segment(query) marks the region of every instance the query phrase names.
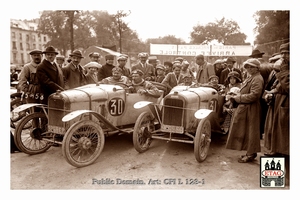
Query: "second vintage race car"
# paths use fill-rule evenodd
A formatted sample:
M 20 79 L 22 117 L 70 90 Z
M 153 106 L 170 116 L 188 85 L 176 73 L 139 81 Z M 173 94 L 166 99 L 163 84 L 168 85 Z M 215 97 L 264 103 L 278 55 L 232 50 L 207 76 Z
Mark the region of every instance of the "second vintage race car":
M 68 163 L 76 167 L 82 167 L 92 164 L 100 155 L 103 149 L 105 140 L 105 136 L 122 133 L 132 133 L 135 122 L 139 115 L 145 111 L 149 111 L 149 107 L 139 110 L 134 109 L 133 105 L 138 101 L 147 101 L 159 104 L 163 97 L 163 90 L 159 98 L 131 93 L 119 85 L 99 84 L 90 84 L 78 88 L 62 91 L 58 91 L 50 96 L 48 100 L 48 105 L 36 104 L 24 104 L 15 109 L 14 112 L 20 112 L 31 107 L 40 107 L 43 112 L 36 112 L 28 115 L 23 118 L 16 128 L 14 136 L 15 142 L 19 149 L 28 154 L 37 154 L 47 151 L 53 144 L 62 144 L 62 153 Z
M 201 162 L 205 160 L 207 156 L 211 140 L 211 133 L 214 132 L 225 133 L 221 127 L 222 121 L 222 108 L 226 97 L 215 89 L 215 88 L 208 86 L 198 87 L 177 86 L 172 89 L 170 93 L 165 96 L 160 104 L 144 101 L 138 102 L 134 105 L 137 110 L 148 106 L 150 111 L 143 111 L 138 118 L 134 127 L 133 138 L 134 148 L 141 153 L 148 150 L 153 139 L 181 142 L 194 144 L 194 151 L 195 157 L 198 162 Z

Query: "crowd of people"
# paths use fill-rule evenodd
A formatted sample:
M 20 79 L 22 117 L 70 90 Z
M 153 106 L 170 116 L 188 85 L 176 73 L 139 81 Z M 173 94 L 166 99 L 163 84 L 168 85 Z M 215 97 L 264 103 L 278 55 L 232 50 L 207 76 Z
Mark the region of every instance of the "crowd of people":
M 159 97 L 160 93 L 156 83 L 166 87 L 166 93 L 176 86 L 197 87 L 207 85 L 214 87 L 220 94 L 224 95 L 225 102 L 223 106 L 224 122 L 222 126 L 224 132 L 229 134 L 225 148 L 237 150 L 245 150 L 246 154 L 238 158 L 238 162 L 243 163 L 252 162 L 261 150 L 260 140 L 264 138 L 264 145 L 269 151 L 265 156 L 285 156 L 289 161 L 289 43 L 280 45 L 280 52 L 272 56 L 267 63 L 262 58 L 263 53 L 256 48 L 243 64 L 242 70 L 234 66 L 236 62 L 234 58 L 218 59 L 213 63 L 206 61 L 203 55 L 195 55 L 196 71 L 192 69 L 188 61 L 178 56 L 174 61 L 166 61 L 162 63 L 154 56 L 150 56 L 144 52 L 138 53 L 138 62 L 130 68 L 125 67 L 128 59 L 127 54 L 117 57 L 117 66 L 114 65 L 115 55 L 105 55 L 106 64 L 100 65 L 100 54 L 96 52 L 89 53 L 90 62 L 84 66 L 80 64 L 83 57 L 81 50 L 74 50 L 70 55 L 65 66 L 65 57 L 59 56 L 54 47 L 50 46 L 43 51 L 39 50 L 30 51 L 32 61 L 24 66 L 19 77 L 19 88 L 29 102 L 47 103 L 49 95 L 59 90 L 65 90 L 92 83 L 107 84 L 119 84 L 123 87 L 129 88 L 131 92 Z

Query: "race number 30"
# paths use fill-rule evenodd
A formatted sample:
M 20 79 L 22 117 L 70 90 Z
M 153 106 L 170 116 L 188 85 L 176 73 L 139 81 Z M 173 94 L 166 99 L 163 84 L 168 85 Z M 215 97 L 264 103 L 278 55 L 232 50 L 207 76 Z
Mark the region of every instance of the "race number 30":
M 123 99 L 119 98 L 114 98 L 110 100 L 108 105 L 109 111 L 109 113 L 113 116 L 118 116 L 123 114 L 125 107 L 125 103 Z

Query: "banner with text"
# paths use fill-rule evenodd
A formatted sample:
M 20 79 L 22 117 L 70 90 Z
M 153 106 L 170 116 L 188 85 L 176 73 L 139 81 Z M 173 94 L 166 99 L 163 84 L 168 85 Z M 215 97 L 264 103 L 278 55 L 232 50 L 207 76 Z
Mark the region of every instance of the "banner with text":
M 159 55 L 180 56 L 195 56 L 199 54 L 201 54 L 205 56 L 247 56 L 251 55 L 252 49 L 253 49 L 251 45 L 183 45 L 161 44 L 150 44 L 150 54 L 153 55 Z

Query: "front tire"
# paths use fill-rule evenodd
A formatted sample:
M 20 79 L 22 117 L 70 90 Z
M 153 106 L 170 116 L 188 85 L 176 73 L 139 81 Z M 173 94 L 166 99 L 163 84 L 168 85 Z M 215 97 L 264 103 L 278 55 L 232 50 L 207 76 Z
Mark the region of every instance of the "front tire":
M 47 130 L 47 118 L 45 114 L 43 113 L 33 113 L 28 115 L 21 119 L 15 130 L 14 134 L 14 138 L 16 146 L 23 152 L 27 154 L 33 155 L 45 152 L 46 151 L 52 146 L 49 142 L 43 140 L 43 135 Z
M 76 167 L 84 167 L 89 165 L 96 161 L 100 155 L 104 147 L 105 139 L 104 133 L 100 125 L 93 121 L 88 120 L 84 120 L 75 123 L 70 127 L 64 136 L 62 146 L 62 151 L 63 155 L 69 164 Z
M 196 132 L 196 135 L 194 139 L 194 151 L 195 157 L 198 162 L 202 162 L 206 159 L 208 152 L 211 140 L 211 125 L 210 121 L 206 118 L 203 118 L 198 125 Z
M 142 153 L 148 150 L 152 141 L 151 134 L 155 129 L 154 122 L 154 118 L 152 114 L 148 112 L 145 112 L 141 113 L 136 122 L 134 127 L 133 136 L 133 143 L 136 150 L 137 151 L 140 153 Z

